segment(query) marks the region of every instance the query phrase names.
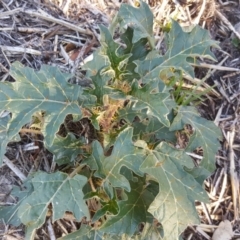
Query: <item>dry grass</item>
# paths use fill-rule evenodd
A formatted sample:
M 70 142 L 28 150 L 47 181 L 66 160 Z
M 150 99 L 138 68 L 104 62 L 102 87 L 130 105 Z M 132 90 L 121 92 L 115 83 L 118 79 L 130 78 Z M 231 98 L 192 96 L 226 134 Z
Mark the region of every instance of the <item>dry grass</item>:
M 221 49 L 213 49 L 217 59 L 217 63 L 209 62 L 202 62 L 200 66 L 196 66 L 196 79 L 185 76 L 186 83 L 185 87 L 190 88 L 197 83 L 203 90 L 215 84 L 216 88 L 207 95 L 207 100 L 198 108 L 203 116 L 214 121 L 222 130 L 223 134 L 222 147 L 216 157 L 216 171 L 205 182 L 205 186 L 211 201 L 207 204 L 195 203 L 202 223 L 197 226 L 190 226 L 184 233 L 184 239 L 192 240 L 211 239 L 213 233 L 222 220 L 228 219 L 231 223 L 235 239 L 240 238 L 239 217 L 240 198 L 239 200 L 240 138 L 239 100 L 240 96 L 240 66 L 239 49 L 232 44 L 232 40 L 240 42 L 240 30 L 234 25 L 239 22 L 240 14 L 238 3 L 231 1 L 198 0 L 194 1 L 188 0 L 175 1 L 167 0 L 148 1 L 155 16 L 154 29 L 156 40 L 156 48 L 162 51 L 163 32 L 162 28 L 167 26 L 171 18 L 175 19 L 188 31 L 193 25 L 198 24 L 210 31 L 212 38 L 220 42 Z M 121 2 L 127 2 L 134 5 L 134 0 L 123 1 L 113 0 L 106 1 L 102 0 L 46 0 L 42 1 L 38 0 L 1 0 L 0 5 L 0 81 L 13 81 L 9 75 L 9 69 L 12 63 L 17 60 L 35 69 L 39 69 L 42 64 L 58 66 L 64 71 L 73 73 L 75 77 L 73 81 L 81 85 L 88 85 L 88 80 L 84 78 L 84 73 L 81 68 L 82 63 L 91 57 L 91 53 L 99 46 L 99 24 L 108 25 Z M 13 143 L 9 144 L 4 164 L 0 169 L 0 197 L 1 205 L 12 202 L 8 195 L 12 184 L 20 185 L 22 180 L 33 171 L 42 170 L 50 172 L 56 168 L 51 156 L 43 147 L 37 132 L 24 130 L 21 133 L 22 139 L 21 143 Z M 65 218 L 52 224 L 49 220 L 37 233 L 36 239 L 55 239 L 54 237 L 74 231 L 80 226 L 72 216 L 66 214 Z M 24 233 L 22 228 L 13 228 L 7 225 L 1 225 L 0 238 L 7 239 L 24 239 Z

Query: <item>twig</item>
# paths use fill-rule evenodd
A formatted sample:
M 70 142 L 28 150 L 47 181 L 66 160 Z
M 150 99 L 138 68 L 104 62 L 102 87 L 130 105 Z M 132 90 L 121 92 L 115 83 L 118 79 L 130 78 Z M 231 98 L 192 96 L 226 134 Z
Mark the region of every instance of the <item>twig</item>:
M 223 104 L 221 104 L 220 108 L 219 108 L 214 121 L 214 124 L 218 126 L 219 122 L 220 122 L 220 118 L 222 114 L 223 106 Z
M 74 66 L 74 61 L 72 61 L 68 53 L 67 53 L 61 43 L 60 45 L 60 49 L 61 55 L 62 55 L 66 62 L 67 63 L 71 65 L 72 66 Z
M 210 240 L 211 239 L 209 235 L 205 233 L 201 227 L 201 225 L 197 227 L 196 230 L 203 236 L 208 240 Z
M 211 224 L 212 226 L 212 220 L 208 210 L 206 204 L 202 202 L 201 204 L 203 209 L 203 213 L 204 212 L 207 219 L 210 225 Z
M 193 79 L 191 76 L 190 76 L 186 74 L 183 74 L 183 77 L 188 80 L 194 83 L 194 84 L 198 84 L 204 86 L 204 90 L 209 89 L 212 87 L 208 85 L 205 81 L 204 79 L 204 81 L 200 79 L 194 77 Z M 210 93 L 214 95 L 218 98 L 221 98 L 221 96 L 216 90 L 212 88 L 211 91 L 210 89 Z M 199 88 L 195 89 L 198 90 L 198 89 Z
M 85 167 L 85 163 L 84 165 L 80 165 L 76 168 L 74 170 L 69 176 L 71 178 L 72 178 Z
M 239 71 L 239 69 L 237 68 L 235 68 L 220 66 L 212 64 L 208 64 L 204 63 L 197 64 L 191 63 L 192 66 L 205 68 L 216 69 L 222 71 Z
M 50 239 L 51 240 L 56 240 L 56 238 L 52 225 L 50 218 L 47 220 L 47 227 Z
M 225 97 L 229 104 L 230 102 L 231 104 L 231 102 L 228 95 L 227 94 L 224 90 L 222 86 L 219 82 L 220 81 L 214 80 L 213 80 L 215 84 L 218 88 L 219 92 L 221 93 L 223 97 Z
M 223 182 L 221 187 L 221 191 L 218 199 L 215 206 L 214 210 L 212 211 L 212 215 L 217 211 L 220 204 L 223 200 L 223 198 L 225 191 L 227 187 L 227 180 L 228 176 L 226 172 L 224 173 Z
M 6 16 L 10 16 L 22 11 L 24 9 L 22 8 L 17 8 L 15 9 L 3 12 L 0 13 L 0 19 L 2 19 L 6 17 Z
M 57 220 L 56 222 L 62 230 L 66 235 L 69 234 L 65 227 L 63 225 L 60 220 Z
M 193 24 L 199 24 L 201 18 L 204 12 L 206 5 L 206 0 L 203 0 L 203 2 L 200 10 L 196 18 L 193 20 L 192 21 Z
M 229 151 L 228 156 L 230 163 L 230 176 L 232 192 L 232 198 L 234 210 L 234 219 L 237 220 L 239 219 L 239 183 L 237 175 L 234 157 L 233 145 L 235 133 L 235 123 L 233 123 L 232 131 L 230 132 L 228 132 L 228 136 L 227 140 L 229 145 Z
M 11 162 L 13 161 L 11 161 L 5 156 L 3 157 L 3 161 L 16 175 L 17 176 L 22 180 L 20 181 L 24 181 L 28 178 Z
M 238 38 L 239 39 L 240 39 L 240 35 L 236 29 L 234 27 L 228 20 L 223 14 L 222 16 L 222 13 L 217 10 L 215 12 L 216 14 L 227 26 Z
M 40 51 L 28 48 L 18 47 L 6 46 L 0 45 L 0 49 L 1 47 L 2 51 L 6 51 L 11 52 L 11 54 L 27 53 L 34 55 L 42 55 L 42 53 Z
M 192 157 L 202 160 L 203 158 L 203 157 L 198 155 L 194 153 L 186 152 L 186 154 Z
M 26 13 L 32 16 L 41 18 L 42 19 L 59 24 L 60 25 L 67 27 L 69 29 L 71 29 L 78 32 L 89 35 L 93 35 L 93 34 L 90 30 L 82 28 L 73 24 L 67 22 L 60 19 L 55 18 L 50 15 L 42 10 L 40 9 L 39 8 L 39 12 L 32 9 L 33 10 L 30 9 L 26 10 L 22 10 L 23 13 Z
M 224 173 L 224 169 L 221 169 L 221 172 L 219 169 L 220 173 L 218 175 L 216 171 L 215 178 L 216 176 L 216 178 L 212 185 L 213 185 L 213 188 L 210 194 L 215 197 L 217 193 L 219 188 L 220 188 L 221 179 L 222 179 Z

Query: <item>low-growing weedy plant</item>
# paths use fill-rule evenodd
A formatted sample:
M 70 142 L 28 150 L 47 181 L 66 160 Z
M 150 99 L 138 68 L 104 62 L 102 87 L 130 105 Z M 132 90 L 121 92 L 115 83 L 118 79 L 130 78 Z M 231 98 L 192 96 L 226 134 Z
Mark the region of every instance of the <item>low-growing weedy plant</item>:
M 207 31 L 196 26 L 189 34 L 182 30 L 175 20 L 165 38 L 166 52 L 163 56 L 154 48 L 155 41 L 153 33 L 153 16 L 147 4 L 141 1 L 139 7 L 133 7 L 123 3 L 109 29 L 100 25 L 101 39 L 101 46 L 93 55 L 93 60 L 85 64 L 86 76 L 93 82 L 89 87 L 83 87 L 69 83 L 70 74 L 63 73 L 55 67 L 43 65 L 40 71 L 36 71 L 17 62 L 12 65 L 10 73 L 16 82 L 0 82 L 0 110 L 10 111 L 12 115 L 0 119 L 1 160 L 4 156 L 8 142 L 18 141 L 21 128 L 27 124 L 40 121 L 45 146 L 54 156 L 54 160 L 58 165 L 58 171 L 53 173 L 39 172 L 31 174 L 21 188 L 15 186 L 10 194 L 18 200 L 15 205 L 1 207 L 0 216 L 5 223 L 16 225 L 24 224 L 26 228 L 26 239 L 34 239 L 35 231 L 42 226 L 48 217 L 53 222 L 64 217 L 65 212 L 71 212 L 81 225 L 79 230 L 58 239 L 163 239 L 172 240 L 179 239 L 183 231 L 189 224 L 198 223 L 199 219 L 195 207 L 195 200 L 206 202 L 208 198 L 203 186 L 203 182 L 215 168 L 215 155 L 219 147 L 220 131 L 212 122 L 201 118 L 193 106 L 185 106 L 176 103 L 172 87 L 166 83 L 166 79 L 181 77 L 182 72 L 193 77 L 194 71 L 191 64 L 197 57 L 215 59 L 210 50 L 211 46 L 217 46 L 216 42 L 211 40 Z M 203 153 L 201 161 L 193 159 L 188 155 L 200 147 Z M 185 147 L 179 148 L 178 135 L 184 135 L 188 139 Z M 120 36 L 120 42 L 113 41 L 113 34 Z M 74 126 L 79 127 L 79 132 L 74 131 Z

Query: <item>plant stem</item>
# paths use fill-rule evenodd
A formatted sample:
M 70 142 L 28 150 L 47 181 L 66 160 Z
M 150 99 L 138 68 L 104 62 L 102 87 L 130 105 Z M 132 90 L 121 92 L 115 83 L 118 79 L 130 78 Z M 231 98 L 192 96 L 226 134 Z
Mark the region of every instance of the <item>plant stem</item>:
M 69 176 L 71 178 L 72 178 L 85 167 L 85 163 L 84 165 L 80 165 L 76 168 L 74 170 Z

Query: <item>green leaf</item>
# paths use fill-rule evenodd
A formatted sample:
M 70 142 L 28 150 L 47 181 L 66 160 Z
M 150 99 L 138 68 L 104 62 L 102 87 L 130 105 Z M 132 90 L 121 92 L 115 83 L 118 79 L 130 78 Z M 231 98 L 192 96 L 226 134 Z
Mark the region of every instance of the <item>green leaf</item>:
M 89 94 L 91 94 L 97 97 L 97 104 L 98 102 L 101 106 L 103 103 L 103 97 L 104 95 L 109 93 L 109 89 L 104 87 L 106 86 L 109 79 L 103 77 L 101 71 L 98 71 L 96 75 L 91 77 L 94 87 L 94 89 L 90 89 L 88 90 Z
M 103 55 L 101 55 L 100 50 L 100 48 L 93 53 L 93 57 L 91 61 L 89 61 L 83 65 L 83 69 L 86 70 L 87 70 L 86 76 L 89 77 L 95 76 L 99 71 L 103 77 L 103 79 L 108 78 L 109 78 L 108 74 L 102 70 L 104 69 L 111 64 L 109 62 L 107 57 Z
M 201 185 L 203 185 L 205 180 L 206 180 L 206 177 L 207 179 L 210 175 L 209 171 L 202 167 L 194 167 L 196 168 L 189 169 L 185 169 L 185 171 L 186 171 L 194 177 L 197 182 Z
M 194 134 L 190 138 L 189 143 L 185 151 L 194 151 L 196 148 L 201 147 L 203 148 L 203 158 L 200 165 L 208 170 L 208 171 L 213 172 L 215 168 L 215 155 L 219 148 L 220 148 L 220 144 L 218 140 L 222 138 L 221 130 L 212 122 L 200 117 L 195 108 L 191 107 L 186 107 L 182 106 L 178 108 L 178 113 L 173 122 L 170 128 L 170 130 L 174 131 L 183 129 L 185 124 L 190 124 L 194 130 Z
M 175 132 L 169 130 L 169 128 L 165 126 L 161 123 L 159 122 L 157 118 L 153 117 L 151 118 L 149 118 L 147 126 L 145 131 L 147 135 L 148 134 L 154 134 L 157 140 L 166 141 L 174 143 L 176 142 L 176 139 Z
M 151 215 L 147 211 L 148 208 L 157 194 L 158 190 L 157 184 L 146 186 L 145 183 L 145 179 L 140 179 L 139 177 L 138 182 L 131 182 L 131 192 L 127 194 L 127 201 L 119 201 L 119 209 L 120 207 L 119 213 L 115 216 L 109 216 L 104 224 L 100 227 L 100 231 L 106 233 L 119 235 L 124 233 L 131 237 L 136 231 L 139 224 L 147 221 L 147 217 L 153 219 Z
M 121 79 L 124 80 L 128 81 L 130 84 L 134 79 L 138 79 L 140 78 L 139 74 L 135 72 L 136 64 L 133 62 L 136 60 L 142 60 L 146 57 L 149 52 L 149 51 L 146 47 L 147 42 L 148 42 L 146 38 L 142 38 L 138 41 L 135 43 L 133 43 L 133 38 L 134 32 L 132 28 L 128 27 L 126 31 L 121 35 L 121 38 L 126 45 L 126 47 L 124 48 L 119 49 L 119 54 L 121 55 L 125 55 L 130 54 L 131 56 L 128 60 L 127 64 L 124 66 L 124 70 L 125 74 L 122 74 L 122 75 Z
M 129 180 L 133 182 L 135 182 L 139 179 L 138 178 L 134 176 L 132 171 L 126 167 L 124 165 L 121 169 L 120 173 L 124 176 Z
M 143 109 L 147 109 L 147 110 L 146 114 L 150 117 L 156 117 L 158 120 L 160 122 L 167 127 L 169 127 L 170 123 L 168 119 L 169 110 L 166 105 L 165 102 L 168 98 L 169 97 L 169 93 L 154 93 L 152 88 L 150 84 L 146 84 L 145 86 L 141 87 L 139 85 L 136 80 L 135 82 L 134 80 L 132 87 L 131 95 L 130 100 L 135 103 L 134 104 L 132 109 L 135 110 L 139 111 Z
M 106 203 L 102 202 L 102 208 L 97 211 L 94 215 L 92 219 L 92 222 L 94 222 L 98 220 L 98 219 L 102 217 L 106 214 L 116 215 L 118 213 L 119 209 L 119 208 L 115 199 L 111 199 L 110 201 Z
M 14 186 L 11 192 L 11 196 L 18 199 L 17 203 L 15 205 L 7 206 L 1 206 L 0 209 L 0 222 L 2 218 L 3 219 L 5 224 L 10 224 L 15 226 L 19 226 L 21 223 L 20 219 L 17 215 L 18 210 L 24 200 L 25 199 L 33 192 L 33 188 L 29 181 L 20 186 L 22 187 Z
M 101 236 L 99 235 L 97 231 L 96 231 L 92 228 L 91 227 L 84 224 L 81 224 L 81 228 L 78 230 L 63 237 L 56 239 L 59 240 L 92 240 L 102 240 Z
M 162 237 L 163 233 L 162 228 L 154 226 L 154 224 L 153 223 L 149 224 L 151 223 L 146 223 L 143 229 L 141 234 L 141 238 L 139 239 L 144 240 L 160 240 L 164 239 Z
M 162 142 L 147 156 L 143 164 L 141 165 L 140 170 L 152 176 L 159 184 L 159 193 L 154 200 L 148 210 L 163 226 L 164 234 L 167 239 L 177 239 L 184 229 L 190 224 L 198 223 L 199 221 L 194 202 L 196 200 L 203 201 L 207 201 L 208 197 L 200 184 L 189 174 L 184 170 L 182 165 L 186 165 L 190 168 L 192 165 L 192 160 L 182 151 L 177 150 L 171 147 L 166 143 Z
M 165 141 L 173 143 L 176 143 L 176 138 L 175 133 L 174 131 L 170 131 L 168 127 L 166 127 L 161 123 L 154 117 L 150 117 L 142 120 L 133 122 L 132 125 L 134 129 L 134 135 L 135 139 L 139 139 L 143 140 L 149 144 L 157 145 L 155 144 L 160 141 Z
M 36 72 L 28 67 L 25 67 L 18 62 L 15 62 L 11 67 L 10 73 L 17 82 L 0 82 L 0 99 L 1 103 L 0 110 L 7 110 L 12 113 L 12 117 L 7 126 L 7 139 L 12 139 L 16 136 L 23 125 L 30 122 L 33 114 L 38 111 L 44 111 L 45 116 L 44 119 L 44 123 L 42 131 L 45 136 L 45 140 L 50 147 L 53 143 L 55 134 L 68 114 L 76 114 L 81 115 L 81 111 L 79 107 L 79 102 L 84 103 L 85 99 L 82 102 L 79 97 L 81 95 L 82 91 L 80 86 L 68 84 L 67 79 L 70 78 L 70 74 L 63 73 L 54 67 L 43 65 L 40 71 Z M 1 153 L 5 151 L 2 149 Z
M 1 164 L 3 159 L 4 153 L 5 155 L 7 145 L 10 140 L 7 134 L 7 125 L 10 119 L 10 116 L 8 115 L 4 117 L 1 117 L 0 120 L 0 166 Z
M 139 40 L 143 38 L 147 38 L 149 42 L 152 49 L 154 48 L 154 44 L 155 42 L 153 34 L 153 15 L 148 5 L 144 2 L 140 1 L 140 7 L 136 8 L 127 4 L 122 4 L 119 10 L 119 12 L 117 16 L 117 21 L 119 22 L 122 29 L 126 28 L 126 26 L 128 26 L 134 29 L 133 38 L 132 42 L 135 43 L 139 41 Z
M 189 33 L 183 32 L 183 31 L 177 22 L 173 21 L 171 31 L 167 34 L 168 44 L 168 49 L 165 55 L 160 57 L 143 61 L 139 61 L 135 62 L 137 66 L 136 72 L 139 73 L 144 84 L 154 79 L 159 79 L 160 72 L 164 69 L 170 69 L 172 68 L 181 70 L 189 75 L 194 76 L 194 69 L 190 64 L 187 59 L 190 58 L 194 58 L 199 56 L 203 58 L 208 58 L 214 60 L 214 56 L 210 50 L 211 46 L 218 47 L 215 41 L 211 40 L 208 31 L 205 30 L 197 26 Z
M 130 124 L 132 124 L 132 123 L 136 116 L 137 116 L 141 119 L 147 117 L 146 112 L 146 110 L 141 110 L 143 109 L 136 110 L 134 107 L 135 104 L 134 101 L 130 101 L 125 107 L 119 109 L 117 113 L 118 113 L 116 120 L 119 121 L 123 119 Z
M 133 129 L 129 127 L 121 132 L 116 139 L 111 155 L 112 156 L 105 157 L 102 150 L 100 150 L 101 146 L 97 143 L 93 145 L 93 151 L 92 153 L 94 157 L 86 160 L 86 162 L 92 169 L 97 170 L 95 176 L 104 178 L 103 185 L 108 186 L 117 187 L 121 187 L 128 191 L 130 191 L 129 181 L 122 175 L 120 173 L 122 166 L 124 166 L 132 170 L 136 175 L 142 176 L 142 172 L 139 171 L 139 167 L 142 163 L 145 155 L 144 150 L 136 148 L 132 141 Z
M 72 178 L 68 177 L 68 175 L 64 173 L 58 172 L 49 174 L 41 172 L 38 172 L 31 181 L 34 189 L 34 192 L 23 201 L 20 206 L 18 210 L 18 215 L 22 222 L 27 226 L 26 239 L 32 239 L 35 229 L 41 227 L 45 220 L 48 210 L 49 204 L 52 204 L 52 209 L 53 213 L 52 220 L 55 221 L 63 217 L 64 213 L 67 211 L 71 211 L 79 222 L 85 216 L 89 219 L 89 213 L 87 205 L 83 199 L 83 195 L 82 188 L 87 183 L 87 178 L 81 175 L 77 175 Z
M 106 89 L 105 87 L 110 79 L 111 79 L 111 74 L 106 70 L 105 70 L 110 64 L 110 63 L 106 57 L 100 54 L 100 50 L 97 50 L 97 51 L 93 53 L 93 60 L 86 63 L 83 67 L 83 69 L 87 70 L 87 76 L 90 77 L 94 86 L 94 89 L 91 88 L 85 91 L 89 92 L 88 93 L 93 95 L 97 97 L 97 103 L 102 104 L 103 102 L 103 96 L 109 92 L 109 89 Z
M 87 164 L 91 169 L 92 170 L 97 170 L 94 175 L 96 177 L 100 178 L 104 178 L 105 176 L 103 166 L 103 162 L 105 157 L 103 149 L 101 145 L 98 141 L 94 141 L 92 144 L 92 152 L 90 156 L 85 160 L 84 159 L 83 164 Z
M 46 146 L 47 149 L 55 156 L 54 161 L 60 165 L 68 163 L 74 162 L 74 161 L 78 155 L 83 153 L 82 149 L 83 143 L 72 134 L 71 133 L 67 133 L 69 134 L 65 137 L 62 137 L 58 135 L 54 138 L 54 142 L 53 142 L 52 146 Z
M 103 56 L 105 56 L 108 60 L 110 64 L 110 68 L 107 70 L 112 73 L 111 76 L 118 79 L 123 72 L 123 68 L 126 63 L 127 63 L 128 59 L 130 56 L 130 54 L 121 55 L 120 56 L 118 52 L 119 46 L 120 45 L 115 42 L 114 42 L 113 38 L 109 30 L 104 26 L 100 26 L 101 34 L 101 40 L 100 38 L 101 46 L 100 51 L 99 53 Z

